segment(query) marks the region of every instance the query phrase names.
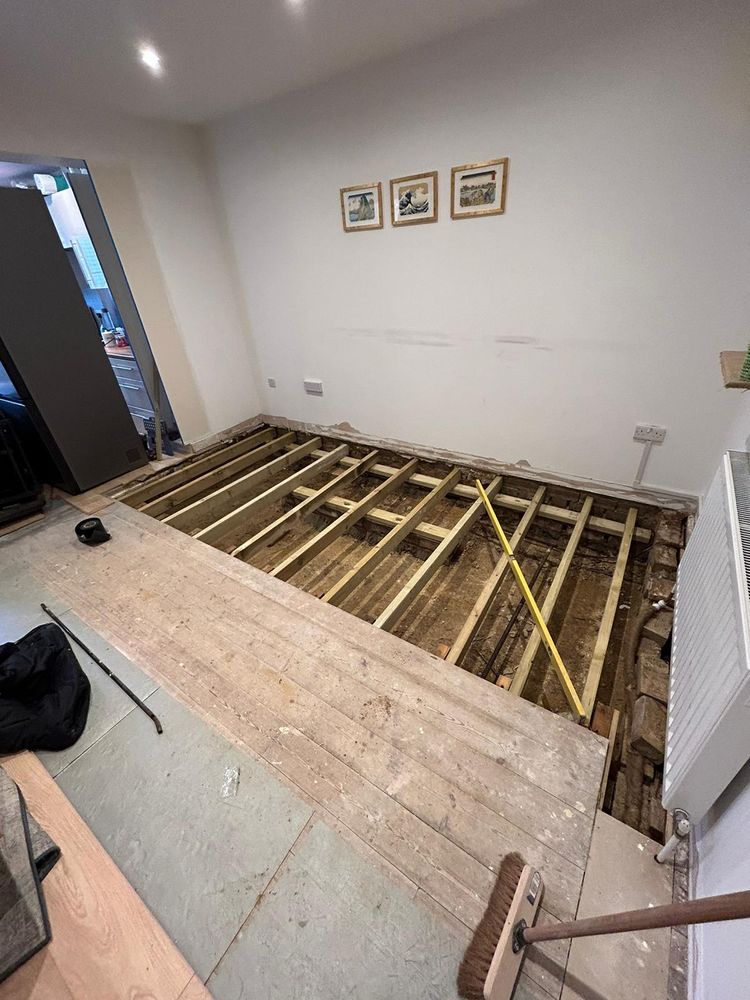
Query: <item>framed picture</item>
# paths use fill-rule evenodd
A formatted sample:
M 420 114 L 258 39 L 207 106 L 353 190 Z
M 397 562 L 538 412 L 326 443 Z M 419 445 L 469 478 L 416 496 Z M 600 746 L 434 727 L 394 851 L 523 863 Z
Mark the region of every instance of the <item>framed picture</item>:
M 343 226 L 345 232 L 379 229 L 383 227 L 382 204 L 382 191 L 380 182 L 343 188 L 340 191 Z
M 451 215 L 453 219 L 503 214 L 505 207 L 506 191 L 509 159 L 505 158 L 455 167 L 451 171 Z
M 391 214 L 393 226 L 397 226 L 431 222 L 436 222 L 438 217 L 438 191 L 437 172 L 435 171 L 390 180 Z

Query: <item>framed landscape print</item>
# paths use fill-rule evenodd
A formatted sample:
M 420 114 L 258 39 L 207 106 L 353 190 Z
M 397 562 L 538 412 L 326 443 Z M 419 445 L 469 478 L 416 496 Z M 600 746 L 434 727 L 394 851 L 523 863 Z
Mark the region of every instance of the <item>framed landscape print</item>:
M 382 191 L 380 182 L 343 188 L 340 191 L 343 226 L 345 232 L 378 229 L 383 228 L 382 201 Z
M 504 158 L 452 168 L 451 185 L 451 215 L 453 219 L 502 214 L 505 209 L 506 191 L 509 159 Z
M 431 222 L 436 222 L 438 217 L 438 189 L 437 172 L 435 171 L 390 180 L 391 214 L 393 226 L 397 226 Z

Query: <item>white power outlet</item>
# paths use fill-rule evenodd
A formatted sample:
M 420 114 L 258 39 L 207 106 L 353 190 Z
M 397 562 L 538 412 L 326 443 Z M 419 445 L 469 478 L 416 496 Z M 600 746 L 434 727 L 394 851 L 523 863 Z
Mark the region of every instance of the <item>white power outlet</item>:
M 648 424 L 637 424 L 635 430 L 633 440 L 641 442 L 651 442 L 660 443 L 664 441 L 667 433 L 667 429 L 658 425 Z
M 303 381 L 304 388 L 307 394 L 322 395 L 323 393 L 323 385 L 322 380 L 306 378 Z

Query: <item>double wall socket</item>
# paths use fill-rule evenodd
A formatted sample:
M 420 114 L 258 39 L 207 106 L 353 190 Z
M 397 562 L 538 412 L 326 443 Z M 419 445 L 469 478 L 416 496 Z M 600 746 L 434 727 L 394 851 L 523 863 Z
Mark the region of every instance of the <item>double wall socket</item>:
M 658 425 L 648 424 L 637 424 L 635 430 L 633 437 L 635 441 L 660 443 L 664 441 L 667 433 L 667 429 Z

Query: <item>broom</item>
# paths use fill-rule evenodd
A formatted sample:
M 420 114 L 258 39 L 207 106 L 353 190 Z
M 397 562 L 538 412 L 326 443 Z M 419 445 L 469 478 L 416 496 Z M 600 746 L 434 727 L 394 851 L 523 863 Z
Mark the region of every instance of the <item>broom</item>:
M 484 915 L 467 949 L 459 969 L 457 982 L 459 994 L 467 1000 L 511 1000 L 527 945 L 539 942 L 745 918 L 750 917 L 750 890 L 654 907 L 536 927 L 534 923 L 543 891 L 541 874 L 523 861 L 519 854 L 513 853 L 503 859 L 497 880 Z

